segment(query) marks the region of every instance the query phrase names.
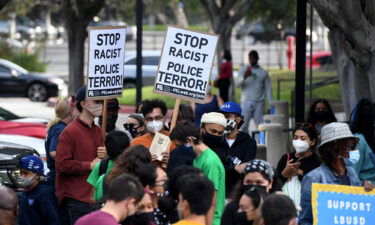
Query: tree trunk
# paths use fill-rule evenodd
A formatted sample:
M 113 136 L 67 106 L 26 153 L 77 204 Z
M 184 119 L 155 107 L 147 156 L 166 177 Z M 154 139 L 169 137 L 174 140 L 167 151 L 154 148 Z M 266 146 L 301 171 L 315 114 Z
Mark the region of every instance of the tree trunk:
M 343 43 L 345 39 L 344 34 L 338 29 L 329 31 L 329 40 L 334 61 L 338 76 L 339 76 L 342 102 L 345 110 L 346 118 L 348 120 L 350 119 L 350 115 L 356 103 L 360 98 L 364 98 L 375 99 L 370 90 L 375 87 L 375 79 L 372 78 L 375 71 L 375 61 L 369 65 L 373 65 L 367 68 L 364 68 L 358 65 L 356 67 L 353 63 L 347 56 L 345 52 L 343 47 Z
M 188 27 L 188 21 L 186 15 L 184 11 L 183 5 L 182 5 L 183 3 L 177 0 L 172 0 L 170 4 L 174 12 L 175 17 L 176 19 L 176 23 L 178 26 L 187 27 Z
M 79 87 L 84 84 L 84 59 L 85 45 L 84 45 L 87 33 L 86 32 L 86 26 L 83 25 L 82 22 L 78 22 L 78 24 L 73 24 L 70 26 L 68 26 L 68 37 L 69 59 L 69 94 L 75 94 Z

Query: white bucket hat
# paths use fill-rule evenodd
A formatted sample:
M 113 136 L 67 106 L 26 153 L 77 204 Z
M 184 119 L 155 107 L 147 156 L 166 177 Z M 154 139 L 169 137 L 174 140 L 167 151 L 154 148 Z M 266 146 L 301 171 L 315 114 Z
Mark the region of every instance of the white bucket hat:
M 225 128 L 227 125 L 227 120 L 223 114 L 221 113 L 213 112 L 209 112 L 211 113 L 206 113 L 202 115 L 201 120 L 201 126 L 199 127 L 202 127 L 202 124 L 217 124 L 223 126 Z
M 333 122 L 324 126 L 321 131 L 321 143 L 319 146 L 319 148 L 323 145 L 332 141 L 340 139 L 349 138 L 354 138 L 358 140 L 358 138 L 353 135 L 349 128 L 348 124 L 344 123 L 337 122 Z

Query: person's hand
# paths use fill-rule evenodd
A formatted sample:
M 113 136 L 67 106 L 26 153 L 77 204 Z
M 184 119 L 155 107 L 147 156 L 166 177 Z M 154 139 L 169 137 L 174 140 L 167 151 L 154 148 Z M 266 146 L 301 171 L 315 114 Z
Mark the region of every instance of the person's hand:
M 374 183 L 373 185 L 370 181 L 365 180 L 364 183 L 364 188 L 366 192 L 368 192 L 372 191 L 375 187 Z
M 163 158 L 162 156 L 162 162 L 166 164 L 167 164 L 169 159 L 170 154 L 167 150 L 166 152 L 163 152 L 162 154 Z
M 252 75 L 252 71 L 248 70 L 244 73 L 244 79 L 245 79 L 251 76 Z
M 158 158 L 159 157 L 155 154 L 151 154 L 151 161 L 156 161 Z
M 242 173 L 245 168 L 247 164 L 248 163 L 243 163 L 239 165 L 234 167 L 234 168 L 240 175 Z
M 281 175 L 285 178 L 289 178 L 295 175 L 297 175 L 297 171 L 299 170 L 300 162 L 294 163 L 292 163 L 293 159 L 292 159 L 288 161 L 287 162 L 285 169 L 282 171 Z
M 99 158 L 95 158 L 90 164 L 90 168 L 93 169 L 97 163 L 101 161 L 101 159 Z
M 106 157 L 107 157 L 107 152 L 105 147 L 98 147 L 97 150 L 97 158 L 102 159 Z

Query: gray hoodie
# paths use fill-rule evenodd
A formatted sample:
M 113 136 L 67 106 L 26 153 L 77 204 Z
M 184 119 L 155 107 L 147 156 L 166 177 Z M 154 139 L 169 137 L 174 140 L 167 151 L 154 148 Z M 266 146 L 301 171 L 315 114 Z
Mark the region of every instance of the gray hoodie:
M 252 75 L 244 80 L 244 74 L 247 70 L 250 65 L 245 65 L 240 68 L 238 72 L 238 76 L 236 82 L 236 86 L 240 87 L 242 88 L 241 97 L 241 102 L 251 101 L 255 102 L 264 101 L 266 96 L 269 103 L 272 99 L 272 87 L 271 80 L 269 76 L 267 71 L 262 68 L 258 66 L 252 66 Z

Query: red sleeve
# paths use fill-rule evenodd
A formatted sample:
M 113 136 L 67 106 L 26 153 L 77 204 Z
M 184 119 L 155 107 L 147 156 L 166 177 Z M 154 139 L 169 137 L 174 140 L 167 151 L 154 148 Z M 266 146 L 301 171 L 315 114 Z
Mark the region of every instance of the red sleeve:
M 220 71 L 219 78 L 222 79 L 227 78 L 231 78 L 232 76 L 232 63 L 230 62 L 225 62 L 227 63 L 222 63 L 220 66 Z
M 59 139 L 57 147 L 56 156 L 56 170 L 61 173 L 64 174 L 74 174 L 78 175 L 82 174 L 86 174 L 91 171 L 90 162 L 84 162 L 78 161 L 73 159 L 73 149 L 75 149 L 74 136 L 68 131 L 70 130 L 64 130 L 60 136 Z

